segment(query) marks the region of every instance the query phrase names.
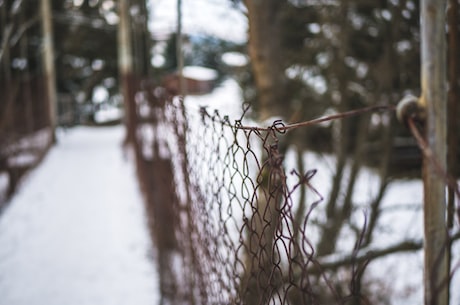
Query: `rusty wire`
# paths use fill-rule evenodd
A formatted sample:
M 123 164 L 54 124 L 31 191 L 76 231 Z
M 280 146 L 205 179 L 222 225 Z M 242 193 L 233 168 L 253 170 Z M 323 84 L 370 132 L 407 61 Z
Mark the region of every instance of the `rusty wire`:
M 445 168 L 441 164 L 439 160 L 430 148 L 427 143 L 425 139 L 419 130 L 416 121 L 411 117 L 407 117 L 407 123 L 409 128 L 425 158 L 431 162 L 436 173 L 444 182 L 449 188 L 451 188 L 456 195 L 457 199 L 460 200 L 460 189 L 458 184 L 455 178 L 450 176 Z M 460 206 L 456 207 L 457 218 L 460 223 Z
M 147 201 L 153 238 L 156 242 L 160 274 L 160 285 L 163 301 L 167 304 L 342 304 L 358 299 L 360 304 L 367 304 L 368 300 L 356 288 L 367 262 L 351 258 L 351 273 L 349 294 L 341 292 L 317 259 L 307 228 L 311 213 L 324 198 L 314 187 L 315 168 L 300 172 L 295 169 L 288 171 L 283 167 L 284 153 L 280 148 L 279 137 L 293 129 L 376 111 L 394 111 L 393 106 L 374 106 L 333 115 L 306 122 L 286 125 L 278 120 L 268 127 L 251 127 L 241 124 L 248 107 L 244 108 L 242 117 L 234 121 L 216 111 L 210 113 L 204 106 L 197 112 L 188 111 L 183 99 L 165 96 L 165 91 L 148 89 L 137 102 L 139 109 L 146 106 L 150 111 L 139 111 L 138 138 L 138 170 Z M 315 196 L 301 209 L 293 200 L 294 194 L 308 189 Z M 286 182 L 288 176 L 296 177 L 297 181 L 290 185 Z

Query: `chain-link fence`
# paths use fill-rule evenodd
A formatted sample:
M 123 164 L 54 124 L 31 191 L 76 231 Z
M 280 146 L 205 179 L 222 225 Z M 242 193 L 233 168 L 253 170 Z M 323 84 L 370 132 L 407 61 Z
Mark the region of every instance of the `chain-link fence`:
M 378 251 L 361 251 L 369 232 L 367 222 L 356 228 L 355 246 L 345 255 L 317 255 L 313 240 L 317 234 L 309 224 L 313 213 L 319 204 L 324 204 L 323 196 L 315 186 L 316 168 L 298 168 L 286 169 L 287 135 L 293 130 L 328 121 L 377 112 L 382 113 L 395 110 L 390 106 L 374 106 L 292 125 L 284 125 L 280 120 L 267 127 L 248 127 L 252 124 L 245 119 L 245 108 L 241 117 L 235 120 L 205 107 L 189 106 L 180 98 L 168 96 L 162 88 L 140 90 L 136 95 L 138 117 L 136 150 L 139 173 L 149 212 L 152 237 L 156 244 L 163 304 L 352 304 L 370 304 L 372 298 L 362 286 L 364 270 L 371 259 L 393 252 L 413 251 L 422 248 L 421 242 L 412 240 Z

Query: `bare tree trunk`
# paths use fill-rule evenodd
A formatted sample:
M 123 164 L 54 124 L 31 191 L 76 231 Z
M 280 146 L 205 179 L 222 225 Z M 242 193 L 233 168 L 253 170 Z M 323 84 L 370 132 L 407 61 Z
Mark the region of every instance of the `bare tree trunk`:
M 33 104 L 34 100 L 31 93 L 31 84 L 30 69 L 30 65 L 27 65 L 21 80 L 24 84 L 24 88 L 22 93 L 24 104 L 24 110 L 25 114 L 24 116 L 25 120 L 24 124 L 26 127 L 26 132 L 32 132 L 34 127 L 34 121 Z M 21 57 L 28 58 L 28 35 L 23 35 L 20 40 L 20 49 Z M 23 25 L 26 21 L 25 15 L 25 11 L 21 9 L 20 16 L 20 21 Z
M 286 101 L 284 101 L 283 93 L 285 80 L 285 74 L 283 64 L 283 53 L 281 47 L 281 19 L 280 12 L 284 1 L 276 0 L 246 0 L 244 1 L 248 11 L 249 29 L 249 53 L 257 89 L 257 94 L 259 109 L 260 119 L 264 120 L 272 116 L 279 116 L 283 114 L 283 109 L 286 110 Z
M 0 130 L 5 130 L 13 116 L 12 117 L 11 111 L 13 102 L 13 98 L 11 82 L 11 68 L 10 55 L 9 38 L 12 34 L 12 25 L 9 25 L 7 21 L 8 14 L 7 13 L 7 4 L 4 2 L 0 4 L 0 29 L 2 32 L 2 39 L 0 47 L 0 65 L 1 69 L 0 78 L 0 86 L 2 90 L 4 96 L 3 97 L 4 100 L 0 107 Z M 10 88 L 7 91 L 6 88 Z
M 377 225 L 378 220 L 381 214 L 381 208 L 380 210 L 381 203 L 387 188 L 390 182 L 389 179 L 388 174 L 392 145 L 393 145 L 392 138 L 393 134 L 392 130 L 393 122 L 389 122 L 391 123 L 385 127 L 381 142 L 382 144 L 382 157 L 380 162 L 379 171 L 379 175 L 380 179 L 378 192 L 375 197 L 370 204 L 370 208 L 369 217 L 367 228 L 364 234 L 363 242 L 362 247 L 368 246 L 373 240 L 374 235 L 374 231 Z
M 41 0 L 42 28 L 43 34 L 43 61 L 45 74 L 46 90 L 49 112 L 49 122 L 52 132 L 53 143 L 55 140 L 55 129 L 57 125 L 57 105 L 56 82 L 54 59 L 54 51 L 53 34 L 52 21 L 51 0 Z
M 280 215 L 280 206 L 285 197 L 285 175 L 283 167 L 283 155 L 285 152 L 279 151 L 278 142 L 271 144 L 266 144 L 264 148 L 267 155 L 257 178 L 257 195 L 251 203 L 252 213 L 246 224 L 247 236 L 245 240 L 245 259 L 244 264 L 245 270 L 240 291 L 242 299 L 242 304 L 247 305 L 258 304 L 260 305 L 267 304 L 271 297 L 270 293 L 272 293 L 278 289 L 282 272 L 276 262 L 279 258 L 276 254 L 275 246 L 276 232 L 279 227 Z
M 348 118 L 343 120 L 334 122 L 334 150 L 337 161 L 334 175 L 332 179 L 332 185 L 328 200 L 326 207 L 326 215 L 327 219 L 322 230 L 322 235 L 317 247 L 317 255 L 320 256 L 331 254 L 335 249 L 338 236 L 343 223 L 341 208 L 338 206 L 340 202 L 340 193 L 342 190 L 342 183 L 347 162 L 350 145 L 352 141 L 350 136 L 351 126 L 351 122 Z M 337 109 L 341 112 L 349 110 L 350 106 L 350 101 L 347 92 L 347 73 L 345 67 L 344 60 L 347 55 L 347 48 L 349 36 L 349 30 L 347 26 L 346 18 L 349 7 L 348 2 L 344 1 L 340 4 L 340 12 L 337 16 L 340 20 L 342 27 L 339 47 L 335 47 L 334 54 L 336 69 L 336 75 L 337 89 L 342 97 Z M 366 136 L 361 134 L 365 131 L 361 129 L 359 139 Z M 362 145 L 360 142 L 356 145 Z M 329 22 L 332 20 L 324 20 Z
M 279 219 L 279 208 L 283 195 L 283 187 L 282 151 L 280 152 L 276 143 L 272 146 L 263 147 L 268 155 L 264 157 L 264 166 L 261 170 L 258 182 L 257 198 L 253 202 L 253 213 L 247 223 L 245 270 L 241 287 L 242 304 L 265 304 L 271 297 L 264 291 L 276 285 L 278 271 L 273 269 L 274 253 L 273 249 L 275 235 Z M 281 116 L 285 114 L 287 101 L 284 101 L 285 77 L 282 47 L 281 22 L 281 9 L 285 1 L 275 0 L 244 0 L 248 12 L 249 28 L 249 53 L 257 90 L 259 120 L 264 120 L 274 116 Z M 282 162 L 274 164 L 274 159 Z
M 9 45 L 9 38 L 11 35 L 12 27 L 8 24 L 7 19 L 8 13 L 7 15 L 7 10 L 6 3 L 0 3 L 0 28 L 2 32 L 2 38 L 0 48 L 0 64 L 2 73 L 4 73 L 2 77 L 4 76 L 6 80 L 9 80 L 11 76 L 10 50 Z
M 445 24 L 445 15 L 446 1 L 430 0 L 423 0 L 421 4 L 421 44 L 422 72 L 421 77 L 422 95 L 419 101 L 420 105 L 426 108 L 427 119 L 426 124 L 426 135 L 428 146 L 443 168 L 446 168 L 446 138 L 447 106 L 445 90 L 446 85 Z M 448 247 L 446 221 L 446 200 L 445 183 L 437 173 L 435 165 L 429 158 L 425 157 L 423 167 L 424 191 L 424 266 L 425 270 L 424 279 L 425 305 L 448 305 L 447 285 L 449 277 L 448 262 Z
M 140 9 L 134 12 L 137 13 L 133 16 L 131 24 L 131 35 L 132 51 L 133 71 L 144 79 L 152 69 L 152 65 L 150 64 L 151 40 L 148 28 L 148 21 L 149 23 L 147 4 L 145 0 L 131 0 L 131 5 L 136 6 Z
M 327 208 L 331 208 L 327 212 L 327 222 L 322 232 L 322 236 L 318 245 L 317 250 L 318 257 L 319 256 L 327 255 L 333 253 L 336 247 L 339 235 L 341 230 L 349 219 L 352 212 L 353 206 L 352 197 L 358 175 L 363 165 L 363 157 L 366 139 L 368 135 L 368 128 L 370 119 L 370 115 L 364 115 L 359 118 L 359 127 L 357 136 L 354 144 L 355 148 L 351 163 L 350 174 L 348 178 L 346 189 L 343 190 L 344 196 L 341 206 L 337 206 L 336 201 L 339 201 L 339 193 L 340 187 L 343 181 L 343 172 L 345 167 L 347 152 L 345 151 L 341 152 L 341 156 L 337 157 L 343 159 L 341 164 L 337 164 L 337 171 L 340 171 L 340 176 L 334 176 L 334 184 L 335 194 L 331 194 Z M 349 138 L 349 133 L 342 136 Z

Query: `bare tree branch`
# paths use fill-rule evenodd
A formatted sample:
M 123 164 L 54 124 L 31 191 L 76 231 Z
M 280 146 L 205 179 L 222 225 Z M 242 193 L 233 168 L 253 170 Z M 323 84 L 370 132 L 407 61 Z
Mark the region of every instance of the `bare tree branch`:
M 22 24 L 21 25 L 18 29 L 17 31 L 13 31 L 14 26 L 11 24 L 7 25 L 3 32 L 4 36 L 1 43 L 0 54 L 0 63 L 2 60 L 2 58 L 6 48 L 15 46 L 26 31 L 36 24 L 35 23 L 39 21 L 39 16 L 35 16 L 35 17 Z
M 422 249 L 423 245 L 423 240 L 406 240 L 384 248 L 375 248 L 369 247 L 363 248 L 356 252 L 344 255 L 336 254 L 329 255 L 318 259 L 318 264 L 322 270 L 331 269 L 336 269 L 343 266 L 360 263 L 372 260 L 391 254 L 395 253 L 410 252 Z M 454 234 L 451 235 L 450 239 L 452 242 L 460 239 L 460 230 Z
M 328 269 L 335 269 L 344 266 L 363 262 L 368 261 L 385 256 L 389 254 L 401 252 L 410 252 L 422 249 L 423 244 L 422 240 L 407 240 L 384 248 L 375 248 L 369 247 L 363 248 L 358 251 L 354 253 L 344 255 L 336 254 L 329 255 L 319 259 L 319 264 L 323 270 Z

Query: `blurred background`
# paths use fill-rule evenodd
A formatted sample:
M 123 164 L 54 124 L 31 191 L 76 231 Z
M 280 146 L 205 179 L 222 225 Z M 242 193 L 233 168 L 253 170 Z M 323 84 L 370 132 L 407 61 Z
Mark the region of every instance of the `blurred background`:
M 155 112 L 175 96 L 184 96 L 185 110 L 213 109 L 238 120 L 244 104 L 251 105 L 244 115 L 247 124 L 270 126 L 277 118 L 288 124 L 376 105 L 392 107 L 406 94 L 420 95 L 420 22 L 420 2 L 413 0 L 265 0 L 117 0 L 0 0 L 0 242 L 7 243 L 0 246 L 0 260 L 7 262 L 25 248 L 10 246 L 23 238 L 6 237 L 2 242 L 1 235 L 14 237 L 14 220 L 8 220 L 16 204 L 23 207 L 20 214 L 35 217 L 29 210 L 38 193 L 57 193 L 51 186 L 56 177 L 68 182 L 70 194 L 87 177 L 101 172 L 95 189 L 79 200 L 92 202 L 85 210 L 89 215 L 92 206 L 116 199 L 95 195 L 105 189 L 109 194 L 129 184 L 128 196 L 120 195 L 118 201 L 140 203 L 141 209 L 127 206 L 118 215 L 134 213 L 136 218 L 128 220 L 139 225 L 134 234 L 136 253 L 130 260 L 145 259 L 145 265 L 134 267 L 140 270 L 139 284 L 146 288 L 145 299 L 136 303 L 191 304 L 194 292 L 182 299 L 174 295 L 179 289 L 169 282 L 179 276 L 168 274 L 182 264 L 162 261 L 161 239 L 152 232 L 158 231 L 158 210 L 149 208 L 151 198 L 163 198 L 147 184 L 167 180 L 164 192 L 176 193 L 167 187 L 177 186 L 180 166 L 171 161 L 160 179 L 147 175 L 166 164 L 155 162 L 155 153 L 164 157 L 154 141 L 167 142 L 159 133 L 168 132 Z M 354 251 L 353 244 L 366 249 L 380 249 L 382 254 L 369 259 L 368 276 L 360 277 L 361 293 L 370 301 L 354 300 L 355 304 L 420 304 L 422 300 L 422 186 L 421 175 L 422 157 L 418 145 L 406 127 L 398 122 L 392 112 L 382 111 L 296 129 L 279 138 L 280 151 L 287 167 L 318 169 L 320 182 L 315 186 L 323 197 L 322 210 L 313 216 L 315 255 L 322 259 Z M 460 110 L 458 104 L 460 72 L 458 41 L 460 33 L 459 0 L 448 0 L 446 27 L 448 81 L 448 175 L 459 176 Z M 336 290 L 346 295 L 350 274 L 337 271 L 343 265 L 330 268 L 338 282 Z M 43 178 L 50 183 L 30 186 L 39 175 L 23 180 L 41 163 L 40 169 L 57 167 Z M 448 227 L 453 232 L 459 228 L 452 213 L 458 202 L 451 189 L 448 193 L 449 208 Z M 27 288 L 7 286 L 9 275 L 0 275 L 0 295 Z M 169 147 L 170 157 L 176 154 L 187 160 L 187 152 Z M 114 139 L 95 151 L 89 149 L 104 139 Z M 45 198 L 43 202 L 68 201 L 66 196 Z M 77 180 L 72 180 L 70 163 L 76 163 Z M 459 304 L 460 294 L 452 291 L 451 304 Z M 24 299 L 15 303 L 14 296 L 6 304 L 35 304 Z M 128 176 L 127 181 L 112 181 L 117 174 Z M 65 149 L 76 152 L 74 157 L 62 157 Z M 172 122 L 188 130 L 182 120 L 175 117 Z M 45 166 L 53 156 L 63 162 Z M 38 304 L 51 304 L 51 293 Z M 0 269 L 14 271 L 13 267 L 0 263 Z M 20 199 L 28 189 L 36 190 L 30 196 Z M 112 229 L 126 226 L 121 218 Z M 172 229 L 176 239 L 184 229 Z M 50 216 L 59 205 L 49 204 Z M 112 164 L 103 158 L 115 153 Z M 112 206 L 103 206 L 99 213 L 104 214 Z M 155 261 L 157 268 L 150 271 L 148 264 Z M 136 182 L 140 185 L 142 196 L 136 193 Z M 99 288 L 114 295 L 116 289 Z M 163 271 L 162 264 L 171 264 L 168 271 Z M 107 238 L 115 233 L 111 231 L 99 238 Z M 51 238 L 44 241 L 43 247 L 48 247 Z M 118 304 L 108 298 L 105 304 Z M 69 217 L 66 209 L 60 217 Z M 89 300 L 87 304 L 102 304 Z M 23 237 L 30 233 L 26 227 Z M 99 226 L 95 219 L 93 229 Z

